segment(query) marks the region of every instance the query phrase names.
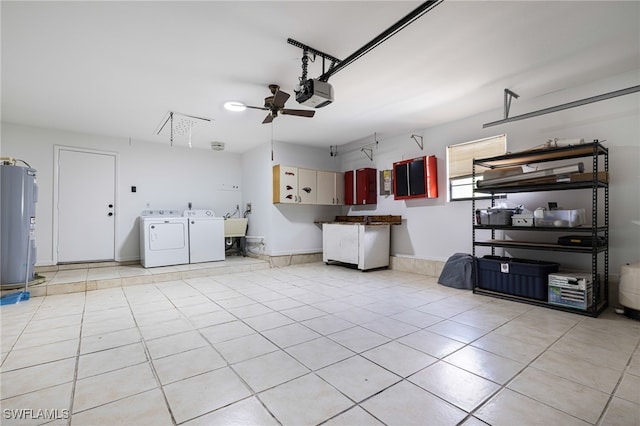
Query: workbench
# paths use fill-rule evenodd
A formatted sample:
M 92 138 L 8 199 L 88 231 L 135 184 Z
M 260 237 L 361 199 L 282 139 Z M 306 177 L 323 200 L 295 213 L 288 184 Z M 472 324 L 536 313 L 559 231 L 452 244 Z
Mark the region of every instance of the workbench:
M 366 270 L 385 267 L 389 266 L 390 244 L 390 225 L 395 224 L 401 224 L 401 216 L 337 216 L 334 222 L 322 222 L 323 236 L 323 261 L 328 264 L 330 262 L 338 262 L 356 265 L 361 270 Z

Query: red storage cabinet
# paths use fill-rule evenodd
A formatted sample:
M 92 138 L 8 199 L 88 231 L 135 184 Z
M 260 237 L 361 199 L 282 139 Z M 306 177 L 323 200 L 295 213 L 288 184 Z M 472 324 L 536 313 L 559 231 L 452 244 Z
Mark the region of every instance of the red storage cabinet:
M 438 198 L 437 171 L 437 160 L 436 156 L 432 155 L 397 162 L 393 164 L 394 199 L 397 200 L 419 198 Z
M 354 205 L 377 204 L 377 199 L 376 189 L 377 183 L 377 170 L 374 168 L 364 168 L 360 169 L 347 171 L 344 173 L 345 179 L 345 205 Z

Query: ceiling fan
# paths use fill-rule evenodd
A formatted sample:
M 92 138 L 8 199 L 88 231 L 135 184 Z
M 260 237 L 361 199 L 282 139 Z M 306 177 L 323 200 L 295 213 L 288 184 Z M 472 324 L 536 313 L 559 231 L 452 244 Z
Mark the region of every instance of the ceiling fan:
M 291 115 L 303 117 L 313 117 L 316 112 L 312 110 L 290 109 L 284 108 L 284 105 L 290 96 L 290 94 L 279 90 L 279 85 L 271 84 L 268 86 L 273 96 L 266 97 L 264 101 L 264 107 L 250 106 L 245 106 L 248 108 L 264 110 L 269 111 L 269 113 L 262 122 L 264 124 L 271 123 L 275 117 L 277 117 L 279 113 L 283 115 Z

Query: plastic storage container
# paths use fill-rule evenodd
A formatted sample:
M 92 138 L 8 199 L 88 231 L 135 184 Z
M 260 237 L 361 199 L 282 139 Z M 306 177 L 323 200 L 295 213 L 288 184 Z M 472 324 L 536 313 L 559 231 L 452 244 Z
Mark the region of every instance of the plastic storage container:
M 477 286 L 483 289 L 539 300 L 548 301 L 548 275 L 559 270 L 559 263 L 514 258 L 495 256 L 486 256 L 477 259 L 478 271 Z
M 571 210 L 545 210 L 542 217 L 535 217 L 534 222 L 535 226 L 546 227 L 574 227 L 583 225 L 585 222 L 585 209 L 573 209 Z
M 476 220 L 477 224 L 482 225 L 511 225 L 511 219 L 514 214 L 519 213 L 520 209 L 489 208 L 491 209 L 480 209 L 476 210 Z

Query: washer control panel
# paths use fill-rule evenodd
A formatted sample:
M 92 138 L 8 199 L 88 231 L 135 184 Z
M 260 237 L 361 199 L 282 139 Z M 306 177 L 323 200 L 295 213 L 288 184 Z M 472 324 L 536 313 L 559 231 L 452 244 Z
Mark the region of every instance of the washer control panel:
M 183 214 L 183 216 L 191 218 L 212 218 L 216 217 L 213 211 L 214 210 L 204 209 L 198 209 L 194 210 L 185 210 Z
M 144 210 L 140 213 L 142 217 L 180 217 L 183 215 L 177 210 Z

